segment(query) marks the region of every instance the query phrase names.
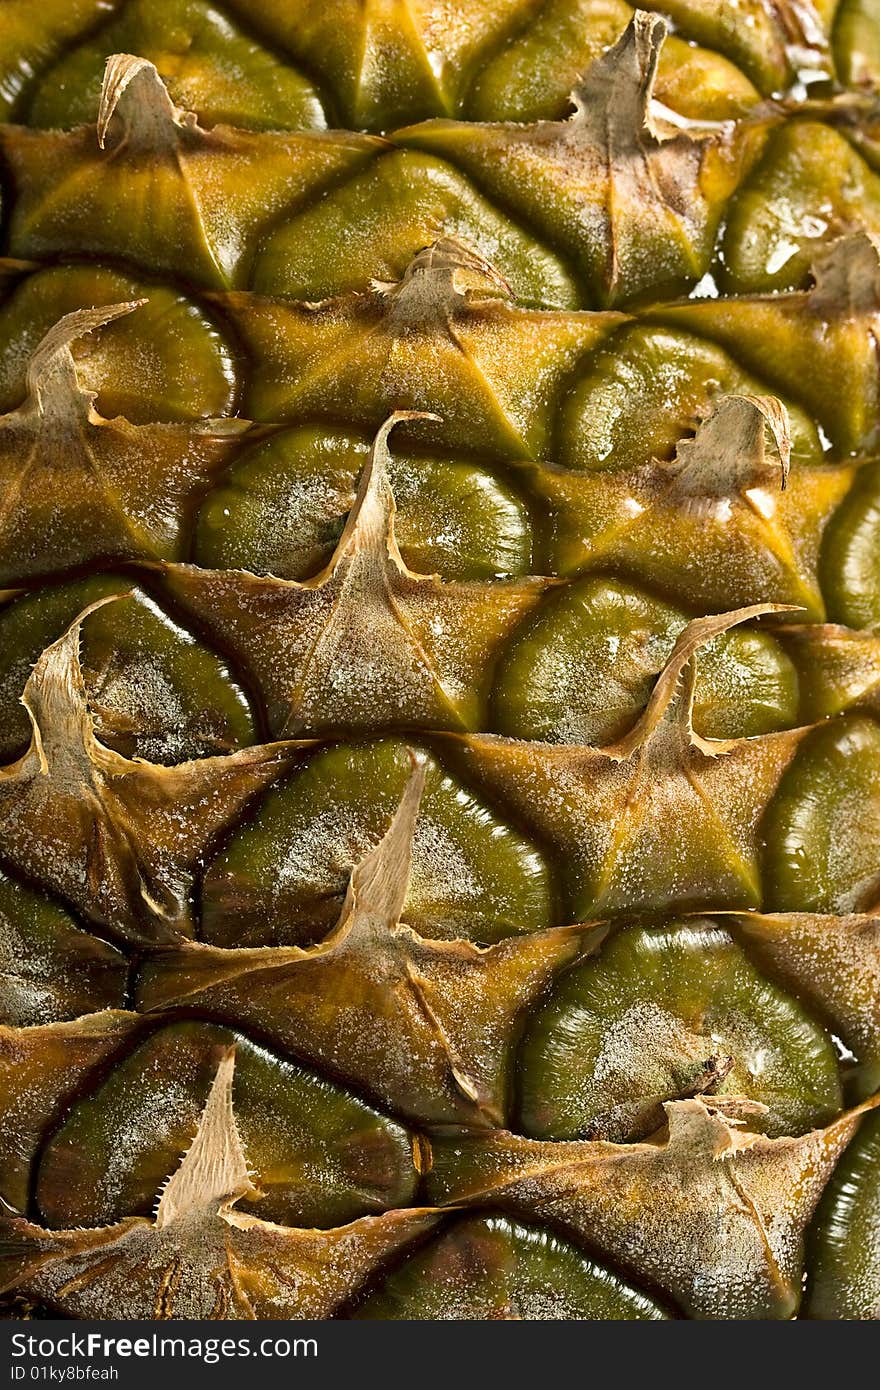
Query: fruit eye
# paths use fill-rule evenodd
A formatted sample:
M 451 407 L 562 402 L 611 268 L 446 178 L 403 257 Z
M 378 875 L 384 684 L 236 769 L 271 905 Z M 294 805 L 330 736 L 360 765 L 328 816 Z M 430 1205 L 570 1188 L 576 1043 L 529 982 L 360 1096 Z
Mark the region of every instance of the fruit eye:
M 653 0 L 650 10 L 584 0 L 0 0 L 0 1317 L 135 1321 L 861 1319 L 880 1316 L 880 181 L 880 0 Z

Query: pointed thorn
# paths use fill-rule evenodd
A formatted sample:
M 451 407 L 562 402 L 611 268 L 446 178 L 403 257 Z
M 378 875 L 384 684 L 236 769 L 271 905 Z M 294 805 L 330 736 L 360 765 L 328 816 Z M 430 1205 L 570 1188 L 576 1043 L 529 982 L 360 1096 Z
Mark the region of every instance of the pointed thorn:
M 388 829 L 380 842 L 355 867 L 352 873 L 341 921 L 354 911 L 375 916 L 395 926 L 400 920 L 410 885 L 413 840 L 427 774 L 427 763 L 424 756 L 409 750 L 412 769 L 399 804 Z
M 681 632 L 666 664 L 658 677 L 648 703 L 641 717 L 630 732 L 616 744 L 602 751 L 614 761 L 624 761 L 645 745 L 657 729 L 676 697 L 682 680 L 693 663 L 701 647 L 721 634 L 742 623 L 771 613 L 801 611 L 797 605 L 763 603 L 692 620 Z M 695 738 L 691 723 L 691 709 L 693 697 L 693 681 L 692 677 L 687 690 L 685 715 L 689 734 L 697 746 L 704 747 L 704 742 Z M 705 745 L 706 752 L 712 745 Z
M 130 595 L 130 591 L 102 597 L 89 605 L 77 615 L 59 639 L 45 648 L 36 661 L 24 687 L 20 700 L 27 712 L 32 726 L 31 750 L 39 759 L 42 771 L 48 771 L 47 753 L 57 746 L 86 746 L 94 741 L 94 724 L 88 705 L 88 699 L 80 659 L 81 624 L 92 612 Z
M 613 103 L 619 110 L 624 111 L 633 127 L 631 134 L 635 137 L 640 131 L 655 137 L 649 114 L 660 52 L 669 31 L 668 21 L 660 15 L 636 9 L 628 25 L 614 45 L 593 62 L 571 93 L 571 101 L 575 108 L 574 121 L 598 107 L 607 108 Z
M 127 133 L 137 132 L 140 144 L 168 144 L 169 133 L 175 136 L 178 122 L 185 114 L 175 107 L 154 63 L 133 54 L 117 53 L 109 56 L 106 61 L 97 122 L 97 141 L 100 149 L 104 150 L 111 120 L 117 111 L 126 118 Z
M 362 472 L 355 500 L 331 560 L 323 572 L 313 582 L 316 586 L 327 581 L 348 553 L 355 551 L 380 552 L 401 568 L 405 568 L 397 546 L 394 531 L 396 508 L 388 474 L 389 451 L 387 442 L 391 431 L 397 424 L 412 420 L 440 421 L 441 417 L 429 412 L 401 410 L 392 413 L 380 427 L 374 439 L 369 459 Z
M 180 1165 L 162 1190 L 155 1216 L 156 1227 L 162 1228 L 191 1216 L 211 1214 L 254 1191 L 234 1114 L 232 1096 L 236 1048 L 232 1045 L 224 1054 L 219 1064 L 192 1143 Z
M 26 372 L 26 396 L 42 410 L 44 406 L 44 395 L 54 379 L 63 381 L 65 387 L 91 401 L 95 395 L 79 389 L 74 360 L 70 351 L 70 344 L 79 338 L 132 312 L 148 301 L 144 298 L 132 301 L 77 310 L 64 316 L 48 330 L 32 354 Z

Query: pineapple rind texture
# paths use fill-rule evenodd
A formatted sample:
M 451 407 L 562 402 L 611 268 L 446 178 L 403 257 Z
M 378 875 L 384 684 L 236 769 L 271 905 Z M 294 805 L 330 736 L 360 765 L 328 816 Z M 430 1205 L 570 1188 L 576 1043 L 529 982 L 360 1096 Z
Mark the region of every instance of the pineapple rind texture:
M 487 1319 L 868 1319 L 880 1317 L 880 12 L 876 0 L 671 0 L 637 12 L 621 0 L 343 0 L 224 0 L 4 0 L 0 38 L 0 1201 L 0 1302 L 7 1317 Z

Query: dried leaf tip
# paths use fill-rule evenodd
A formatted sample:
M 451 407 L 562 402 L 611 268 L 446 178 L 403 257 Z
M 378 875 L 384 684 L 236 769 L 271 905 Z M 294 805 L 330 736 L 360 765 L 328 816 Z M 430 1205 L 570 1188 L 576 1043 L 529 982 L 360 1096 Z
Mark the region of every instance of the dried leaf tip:
M 343 922 L 356 912 L 393 925 L 400 921 L 410 884 L 413 840 L 427 773 L 427 765 L 424 758 L 410 750 L 412 769 L 401 799 L 388 829 L 380 842 L 353 869 L 341 918 Z
M 188 1218 L 214 1214 L 244 1196 L 255 1193 L 234 1115 L 232 1096 L 235 1059 L 235 1050 L 233 1046 L 222 1057 L 200 1119 L 196 1134 L 183 1160 L 162 1191 L 156 1210 L 156 1227 L 162 1228 Z
M 26 375 L 27 406 L 41 415 L 66 414 L 77 404 L 88 409 L 94 400 L 94 393 L 80 388 L 70 344 L 79 338 L 132 312 L 148 301 L 141 299 L 132 301 L 77 310 L 64 316 L 47 332 L 34 351 L 28 364 Z
M 661 132 L 651 119 L 651 102 L 661 48 L 669 31 L 668 23 L 662 16 L 637 9 L 626 29 L 614 45 L 592 63 L 584 76 L 571 93 L 571 101 L 575 108 L 572 124 L 582 123 L 598 110 L 607 113 L 607 120 L 621 129 L 659 141 Z
M 470 302 L 478 303 L 494 299 L 511 299 L 513 291 L 507 281 L 490 263 L 465 243 L 454 237 L 443 237 L 416 253 L 399 282 L 372 281 L 372 287 L 389 301 L 391 319 L 401 325 L 416 328 L 447 321 L 456 308 Z
M 710 1099 L 696 1097 L 664 1103 L 669 1147 L 700 1152 L 713 1160 L 720 1159 L 731 1153 L 749 1148 L 759 1142 L 761 1136 L 746 1127 L 750 1118 L 768 1113 L 768 1107 L 762 1103 L 741 1096 L 724 1096 Z
M 120 126 L 120 138 L 115 141 L 117 148 L 124 146 L 132 150 L 161 150 L 176 145 L 181 129 L 196 129 L 196 116 L 175 106 L 154 64 L 136 55 L 120 53 L 109 56 L 106 62 L 97 123 L 97 141 L 100 149 L 106 149 L 111 120 L 116 116 Z
M 619 158 L 625 150 L 639 148 L 646 154 L 658 148 L 667 140 L 682 139 L 694 141 L 720 137 L 731 132 L 734 123 L 729 120 L 692 120 L 661 104 L 653 95 L 661 50 L 669 31 L 669 24 L 663 16 L 636 10 L 629 24 L 615 44 L 594 61 L 569 95 L 575 111 L 566 124 L 573 133 L 585 132 L 588 140 L 616 152 Z
M 674 478 L 673 489 L 679 497 L 711 503 L 746 495 L 750 489 L 776 482 L 784 490 L 790 472 L 791 450 L 790 422 L 787 410 L 780 400 L 771 396 L 729 395 L 717 399 L 702 419 L 693 438 L 681 440 L 669 469 Z
M 432 413 L 413 411 L 394 411 L 382 425 L 375 436 L 369 459 L 361 475 L 355 501 L 331 561 L 312 586 L 317 587 L 331 577 L 342 561 L 359 553 L 378 553 L 397 564 L 401 569 L 405 568 L 395 539 L 394 522 L 396 507 L 388 472 L 389 458 L 388 440 L 391 430 L 399 423 L 412 420 L 438 421 L 440 417 Z
M 821 248 L 813 262 L 812 271 L 815 283 L 808 296 L 809 308 L 825 321 L 860 318 L 880 314 L 880 239 L 861 229 L 840 237 Z
M 127 595 L 123 592 L 98 599 L 79 613 L 59 639 L 45 648 L 37 660 L 25 685 L 21 698 L 32 725 L 32 752 L 38 756 L 42 771 L 47 772 L 56 755 L 63 758 L 75 755 L 75 750 L 89 747 L 95 740 L 93 719 L 88 706 L 88 699 L 80 659 L 81 625 L 91 613 Z
M 680 633 L 669 659 L 658 677 L 647 706 L 630 733 L 614 745 L 602 751 L 616 761 L 624 761 L 646 745 L 673 708 L 684 727 L 689 744 L 710 756 L 717 756 L 731 746 L 731 741 L 703 740 L 693 729 L 692 716 L 694 693 L 695 659 L 701 647 L 736 625 L 771 613 L 796 611 L 796 606 L 763 603 L 693 620 Z

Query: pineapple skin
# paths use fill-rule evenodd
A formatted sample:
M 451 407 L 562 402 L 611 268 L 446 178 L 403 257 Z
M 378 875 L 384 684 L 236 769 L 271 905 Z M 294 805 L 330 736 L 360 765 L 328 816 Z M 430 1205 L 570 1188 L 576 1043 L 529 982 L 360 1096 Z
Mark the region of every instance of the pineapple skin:
M 0 493 L 0 1295 L 6 1317 L 477 1319 L 859 1319 L 880 1317 L 880 521 L 880 9 L 875 0 L 671 0 L 645 12 L 615 1 L 447 0 L 376 5 L 183 0 L 5 0 L 0 31 Z

